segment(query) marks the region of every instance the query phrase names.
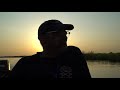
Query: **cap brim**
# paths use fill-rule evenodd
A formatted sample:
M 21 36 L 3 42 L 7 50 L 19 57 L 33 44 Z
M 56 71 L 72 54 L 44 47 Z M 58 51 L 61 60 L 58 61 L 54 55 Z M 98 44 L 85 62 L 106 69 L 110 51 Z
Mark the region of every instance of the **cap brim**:
M 63 24 L 63 29 L 68 30 L 73 30 L 74 28 L 75 27 L 71 24 Z

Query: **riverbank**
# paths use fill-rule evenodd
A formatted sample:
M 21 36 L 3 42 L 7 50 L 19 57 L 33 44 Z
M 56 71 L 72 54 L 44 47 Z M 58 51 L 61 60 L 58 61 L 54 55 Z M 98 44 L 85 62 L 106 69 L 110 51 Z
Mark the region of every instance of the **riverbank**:
M 95 53 L 92 52 L 88 53 L 83 54 L 85 55 L 85 59 L 88 60 L 108 60 L 114 62 L 120 62 L 120 53 L 111 53 L 113 52 L 107 53 Z

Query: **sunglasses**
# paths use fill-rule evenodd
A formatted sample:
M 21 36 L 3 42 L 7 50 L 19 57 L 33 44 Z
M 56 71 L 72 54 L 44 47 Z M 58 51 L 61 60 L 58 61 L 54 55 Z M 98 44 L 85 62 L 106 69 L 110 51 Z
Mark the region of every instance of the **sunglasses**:
M 50 32 L 46 32 L 46 34 L 57 33 L 61 33 L 63 31 L 48 31 Z M 65 30 L 66 32 L 66 34 L 70 34 L 70 31 L 69 30 Z

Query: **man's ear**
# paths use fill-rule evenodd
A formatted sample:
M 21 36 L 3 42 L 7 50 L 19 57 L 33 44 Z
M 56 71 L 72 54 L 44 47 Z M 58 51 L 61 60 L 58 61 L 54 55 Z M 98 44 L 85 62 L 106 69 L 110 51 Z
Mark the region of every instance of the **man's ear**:
M 38 38 L 39 40 L 45 37 L 44 35 L 38 35 Z
M 40 40 L 40 36 L 38 36 L 38 40 Z

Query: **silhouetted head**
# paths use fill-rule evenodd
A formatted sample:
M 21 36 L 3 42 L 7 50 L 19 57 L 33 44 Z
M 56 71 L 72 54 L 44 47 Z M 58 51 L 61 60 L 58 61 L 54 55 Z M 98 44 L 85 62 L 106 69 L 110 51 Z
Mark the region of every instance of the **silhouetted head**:
M 72 30 L 73 30 L 74 26 L 71 24 L 64 24 L 58 20 L 52 19 L 53 20 L 49 20 L 44 22 L 39 26 L 38 31 L 38 38 L 40 41 L 43 47 L 58 47 L 56 48 L 60 47 L 68 45 L 66 44 L 67 38 L 66 33 L 67 35 L 67 31 Z
M 45 34 L 51 32 L 59 32 L 63 30 L 71 30 L 75 27 L 71 24 L 64 24 L 58 20 L 53 19 L 51 20 L 45 21 L 45 22 L 41 24 L 38 30 L 38 36 L 42 34 Z

